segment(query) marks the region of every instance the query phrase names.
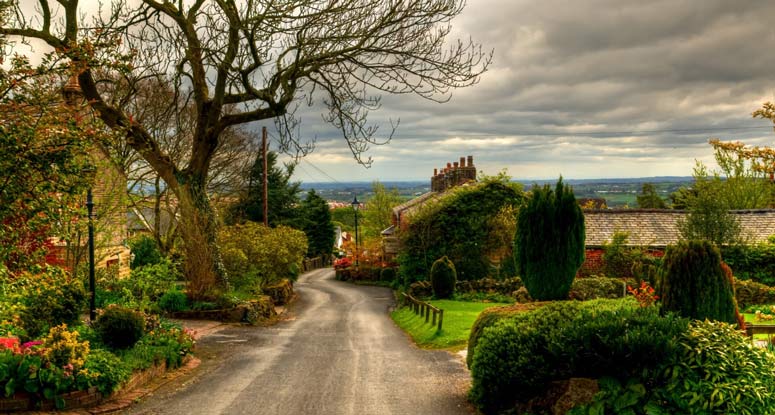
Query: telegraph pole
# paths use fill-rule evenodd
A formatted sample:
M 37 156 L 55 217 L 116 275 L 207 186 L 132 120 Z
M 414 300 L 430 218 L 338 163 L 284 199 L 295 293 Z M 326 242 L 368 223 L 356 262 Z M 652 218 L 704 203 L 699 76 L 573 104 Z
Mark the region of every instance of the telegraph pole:
M 268 226 L 268 174 L 267 145 L 267 131 L 266 127 L 262 127 L 262 146 L 263 168 L 263 222 L 265 226 Z

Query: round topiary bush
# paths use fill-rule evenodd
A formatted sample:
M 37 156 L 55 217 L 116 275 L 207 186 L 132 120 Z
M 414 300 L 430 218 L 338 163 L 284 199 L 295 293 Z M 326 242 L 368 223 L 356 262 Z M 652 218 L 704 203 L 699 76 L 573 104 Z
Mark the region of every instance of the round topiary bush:
M 145 331 L 145 318 L 143 313 L 114 305 L 105 308 L 94 323 L 94 329 L 103 343 L 110 348 L 115 349 L 126 349 L 135 345 L 142 337 Z
M 381 281 L 385 281 L 390 282 L 394 281 L 396 277 L 396 272 L 394 268 L 388 267 L 387 268 L 383 268 L 381 271 L 380 278 Z
M 657 289 L 663 311 L 674 311 L 685 317 L 700 320 L 710 319 L 733 324 L 737 323 L 736 315 L 737 309 L 732 282 L 727 278 L 722 267 L 720 252 L 713 243 L 704 240 L 680 241 L 677 245 L 668 247 L 664 257 L 662 273 Z
M 445 256 L 433 262 L 431 270 L 431 283 L 433 290 L 434 296 L 441 299 L 450 298 L 454 293 L 457 280 L 457 276 L 454 264 Z
M 161 310 L 168 312 L 175 312 L 185 310 L 188 306 L 188 299 L 185 293 L 176 289 L 165 292 L 158 301 L 158 305 Z

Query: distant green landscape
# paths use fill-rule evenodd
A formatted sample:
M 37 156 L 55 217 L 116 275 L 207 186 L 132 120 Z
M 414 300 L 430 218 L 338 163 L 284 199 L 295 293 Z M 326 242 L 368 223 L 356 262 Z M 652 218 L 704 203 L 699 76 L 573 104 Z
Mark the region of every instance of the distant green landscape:
M 609 208 L 637 207 L 636 198 L 644 183 L 652 183 L 661 197 L 669 203 L 669 195 L 682 186 L 689 185 L 692 181 L 692 177 L 652 177 L 648 178 L 621 178 L 601 179 L 567 180 L 572 187 L 577 198 L 604 198 Z M 329 201 L 348 202 L 352 201 L 353 195 L 357 195 L 358 199 L 362 201 L 368 200 L 372 194 L 371 182 L 347 182 L 343 183 L 303 183 L 301 187 L 306 190 L 314 188 L 320 196 Z M 429 181 L 407 181 L 405 182 L 382 182 L 389 189 L 396 188 L 403 199 L 408 200 L 431 190 Z M 528 189 L 536 182 L 524 180 L 516 180 Z M 551 181 L 536 181 L 541 185 Z

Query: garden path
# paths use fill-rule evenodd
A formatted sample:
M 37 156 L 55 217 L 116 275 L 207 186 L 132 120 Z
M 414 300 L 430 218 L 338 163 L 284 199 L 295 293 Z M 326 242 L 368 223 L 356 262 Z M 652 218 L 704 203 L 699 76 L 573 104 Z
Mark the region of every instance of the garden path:
M 319 269 L 301 276 L 295 287 L 300 299 L 291 307 L 289 320 L 268 328 L 231 326 L 201 337 L 197 353 L 204 360 L 196 374 L 164 386 L 125 413 L 132 414 L 344 414 L 437 414 L 452 415 L 473 413 L 465 397 L 471 379 L 460 358 L 441 351 L 425 351 L 414 347 L 403 332 L 395 326 L 386 312 L 393 303 L 392 292 L 386 288 L 354 285 L 334 280 L 332 269 Z

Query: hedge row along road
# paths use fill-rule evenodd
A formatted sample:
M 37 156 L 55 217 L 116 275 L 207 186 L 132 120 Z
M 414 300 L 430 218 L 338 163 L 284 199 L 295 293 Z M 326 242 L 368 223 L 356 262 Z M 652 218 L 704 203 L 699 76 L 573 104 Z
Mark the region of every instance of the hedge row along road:
M 204 362 L 193 376 L 166 385 L 127 412 L 131 414 L 337 414 L 426 414 L 453 415 L 474 413 L 465 398 L 471 379 L 461 360 L 446 352 L 421 350 L 412 345 L 405 334 L 390 320 L 386 310 L 393 303 L 392 292 L 386 288 L 354 285 L 334 280 L 332 269 L 319 269 L 303 275 L 295 285 L 299 298 L 291 310 L 293 318 L 268 328 L 254 327 L 231 327 L 200 339 L 197 352 Z

